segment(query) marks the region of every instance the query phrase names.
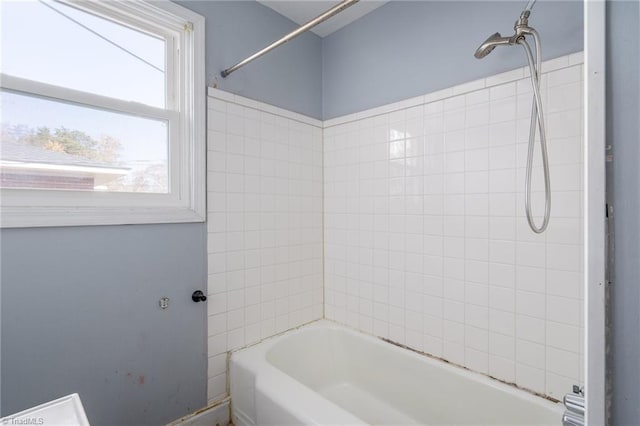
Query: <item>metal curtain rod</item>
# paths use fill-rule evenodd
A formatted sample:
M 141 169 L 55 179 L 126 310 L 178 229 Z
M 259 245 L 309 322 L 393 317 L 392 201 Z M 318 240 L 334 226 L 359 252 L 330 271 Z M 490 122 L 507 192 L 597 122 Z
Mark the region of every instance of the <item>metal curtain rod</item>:
M 285 43 L 289 41 L 312 28 L 325 21 L 349 7 L 358 2 L 360 0 L 343 0 L 342 2 L 313 19 L 287 35 L 278 40 L 233 66 L 220 72 L 220 74 L 224 79 L 230 74 L 247 64 Z

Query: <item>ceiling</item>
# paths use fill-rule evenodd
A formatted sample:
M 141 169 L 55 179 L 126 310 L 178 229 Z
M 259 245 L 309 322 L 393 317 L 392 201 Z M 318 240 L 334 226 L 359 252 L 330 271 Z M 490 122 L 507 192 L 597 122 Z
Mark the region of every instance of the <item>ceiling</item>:
M 272 9 L 282 15 L 301 25 L 307 22 L 321 14 L 340 2 L 341 1 L 311 0 L 256 0 L 260 3 Z M 324 37 L 356 20 L 386 3 L 388 1 L 368 0 L 362 0 L 339 13 L 328 20 L 310 30 L 319 36 Z

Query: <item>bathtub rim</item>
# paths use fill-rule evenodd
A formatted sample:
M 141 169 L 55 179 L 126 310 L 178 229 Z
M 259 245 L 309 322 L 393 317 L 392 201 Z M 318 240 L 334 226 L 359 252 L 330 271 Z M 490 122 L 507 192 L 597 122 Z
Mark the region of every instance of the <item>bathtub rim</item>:
M 267 338 L 254 344 L 230 352 L 229 361 L 231 375 L 232 366 L 238 365 L 254 372 L 256 392 L 277 384 L 278 388 L 283 387 L 292 390 L 297 400 L 298 406 L 287 406 L 299 419 L 322 418 L 326 411 L 305 403 L 319 397 L 317 392 L 294 378 L 268 361 L 267 354 L 275 345 L 292 336 L 312 330 L 335 330 L 385 347 L 402 356 L 410 356 L 433 367 L 442 369 L 461 378 L 473 381 L 520 398 L 529 403 L 555 412 L 560 420 L 564 410 L 562 403 L 511 383 L 503 381 L 435 356 L 415 350 L 387 339 L 369 334 L 325 318 L 316 320 Z M 343 424 L 366 424 L 364 421 L 338 405 L 320 396 L 338 415 Z M 276 395 L 270 398 L 273 403 L 283 406 L 289 402 Z M 232 415 L 234 415 L 233 380 L 230 376 L 232 399 L 231 403 Z M 336 424 L 336 418 L 331 424 Z M 254 408 L 257 403 L 254 399 Z

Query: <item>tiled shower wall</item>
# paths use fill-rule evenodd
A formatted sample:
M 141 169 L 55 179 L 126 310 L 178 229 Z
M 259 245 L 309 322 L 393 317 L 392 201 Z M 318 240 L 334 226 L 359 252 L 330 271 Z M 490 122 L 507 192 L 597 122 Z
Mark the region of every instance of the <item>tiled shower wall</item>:
M 520 69 L 384 107 L 324 122 L 325 317 L 558 399 L 583 381 L 582 324 L 583 295 L 581 288 L 582 254 L 582 54 L 576 54 L 544 62 L 541 84 L 548 136 L 552 193 L 551 221 L 547 232 L 537 235 L 529 229 L 524 214 L 524 182 L 532 93 L 527 69 Z M 538 224 L 544 203 L 538 144 L 534 166 L 534 205 Z
M 209 89 L 208 106 L 207 207 L 208 215 L 208 400 L 213 401 L 226 396 L 226 356 L 228 351 L 257 342 L 262 339 L 322 317 L 323 308 L 322 231 L 322 122 L 214 89 Z

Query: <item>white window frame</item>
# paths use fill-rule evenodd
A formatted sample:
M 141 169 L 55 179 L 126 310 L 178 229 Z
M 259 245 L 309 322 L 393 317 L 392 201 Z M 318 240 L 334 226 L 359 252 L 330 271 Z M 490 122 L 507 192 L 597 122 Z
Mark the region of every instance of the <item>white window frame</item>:
M 8 188 L 0 189 L 0 228 L 27 227 L 192 222 L 203 222 L 206 217 L 205 163 L 206 149 L 205 19 L 201 15 L 167 0 L 139 1 L 56 0 L 87 12 L 165 37 L 167 45 L 166 109 L 159 108 L 11 76 L 0 75 L 0 87 L 6 91 L 90 108 L 148 118 L 164 120 L 169 123 L 169 177 L 170 192 L 166 194 L 57 190 L 19 189 Z

